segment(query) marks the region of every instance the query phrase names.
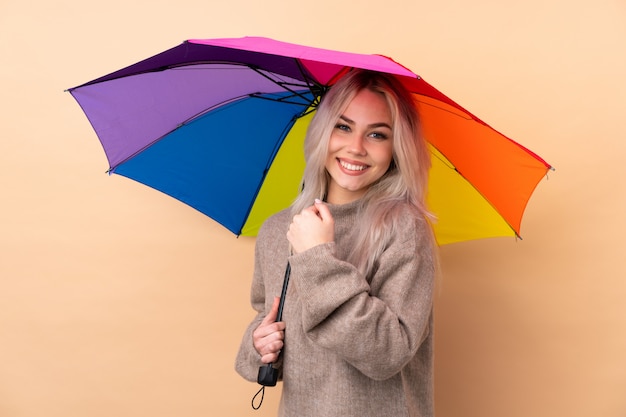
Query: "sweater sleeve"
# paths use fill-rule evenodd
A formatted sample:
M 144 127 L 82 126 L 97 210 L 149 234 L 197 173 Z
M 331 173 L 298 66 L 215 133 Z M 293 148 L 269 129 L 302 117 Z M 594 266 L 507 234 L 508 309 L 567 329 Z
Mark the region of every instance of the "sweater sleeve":
M 235 369 L 245 379 L 252 382 L 256 382 L 258 374 L 259 367 L 263 365 L 261 358 L 254 346 L 252 334 L 266 315 L 265 306 L 265 293 L 258 253 L 258 248 L 255 248 L 255 265 L 250 297 L 252 307 L 257 313 L 255 317 L 249 324 L 244 333 L 235 362 Z
M 407 226 L 390 244 L 380 257 L 377 269 L 369 281 L 351 264 L 336 258 L 334 243 L 320 245 L 291 257 L 292 280 L 301 298 L 304 330 L 312 341 L 342 357 L 353 366 L 372 379 L 384 380 L 398 373 L 415 355 L 430 330 L 429 325 L 432 309 L 432 293 L 434 277 L 433 247 L 430 242 L 428 227 L 424 221 L 416 220 L 411 227 Z

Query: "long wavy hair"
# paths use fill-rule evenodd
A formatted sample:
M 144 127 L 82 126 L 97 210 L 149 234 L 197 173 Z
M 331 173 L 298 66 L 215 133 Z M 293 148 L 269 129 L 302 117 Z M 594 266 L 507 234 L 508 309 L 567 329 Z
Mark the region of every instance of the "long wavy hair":
M 352 100 L 360 91 L 367 89 L 383 96 L 388 104 L 392 118 L 393 160 L 387 172 L 371 186 L 360 200 L 356 240 L 352 251 L 347 260 L 354 265 L 367 277 L 374 269 L 377 260 L 396 231 L 402 227 L 401 211 L 406 215 L 406 206 L 413 207 L 413 213 L 427 221 L 432 217 L 426 207 L 426 196 L 430 163 L 430 154 L 421 133 L 418 111 L 413 97 L 394 76 L 378 72 L 362 70 L 352 70 L 335 84 L 323 98 L 308 128 L 304 145 L 306 165 L 303 177 L 302 191 L 291 207 L 294 214 L 311 205 L 316 198 L 324 199 L 327 193 L 330 177 L 325 167 L 331 134 L 337 122 Z

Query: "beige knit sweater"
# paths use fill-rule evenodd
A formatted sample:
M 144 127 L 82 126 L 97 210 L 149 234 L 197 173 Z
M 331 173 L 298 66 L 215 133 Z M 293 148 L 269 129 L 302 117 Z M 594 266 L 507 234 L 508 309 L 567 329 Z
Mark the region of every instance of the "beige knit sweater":
M 344 261 L 350 248 L 359 202 L 338 206 L 329 206 L 335 221 L 335 242 L 318 246 L 288 258 L 288 243 L 285 236 L 291 219 L 288 209 L 267 220 L 257 237 L 254 274 L 251 292 L 251 304 L 258 314 L 246 330 L 236 360 L 236 371 L 248 380 L 255 381 L 262 362 L 252 343 L 252 333 L 271 306 L 274 297 L 280 295 L 287 261 L 291 264 L 291 277 L 282 319 L 286 324 L 284 347 L 280 361 L 282 392 L 279 415 L 292 417 L 359 416 L 427 417 L 433 415 L 433 382 L 432 297 L 434 278 L 433 250 L 426 222 L 410 215 L 407 207 L 406 226 L 390 243 L 371 277 L 366 278 L 352 265 Z M 269 388 L 268 395 L 279 388 Z

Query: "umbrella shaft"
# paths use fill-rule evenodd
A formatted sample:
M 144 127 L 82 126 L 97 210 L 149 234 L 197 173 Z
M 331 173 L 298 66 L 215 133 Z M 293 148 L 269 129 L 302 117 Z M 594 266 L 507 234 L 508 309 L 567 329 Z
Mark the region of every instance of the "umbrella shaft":
M 285 273 L 280 299 L 278 311 L 276 320 L 277 322 L 282 321 L 282 317 L 284 306 L 285 299 L 287 291 L 290 275 L 290 264 L 288 263 L 286 268 Z

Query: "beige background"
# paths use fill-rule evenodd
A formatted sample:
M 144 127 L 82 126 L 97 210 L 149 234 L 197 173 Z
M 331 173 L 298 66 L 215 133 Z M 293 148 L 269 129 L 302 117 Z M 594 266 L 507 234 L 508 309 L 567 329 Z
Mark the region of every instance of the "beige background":
M 0 417 L 169 416 L 274 416 L 280 388 L 269 389 L 261 411 L 252 411 L 249 402 L 257 387 L 236 376 L 232 364 L 242 329 L 250 318 L 248 290 L 252 269 L 253 239 L 237 238 L 192 209 L 129 180 L 104 174 L 108 164 L 96 137 L 73 98 L 63 90 L 140 60 L 188 39 L 258 35 L 320 47 L 391 55 L 499 130 L 536 151 L 556 167 L 531 199 L 522 227 L 523 241 L 492 239 L 443 247 L 443 284 L 436 301 L 436 398 L 439 417 L 626 416 L 626 299 L 624 158 L 626 149 L 626 4 L 624 0 L 430 1 L 317 1 L 306 3 L 283 0 L 171 1 L 0 0 L 0 194 Z

